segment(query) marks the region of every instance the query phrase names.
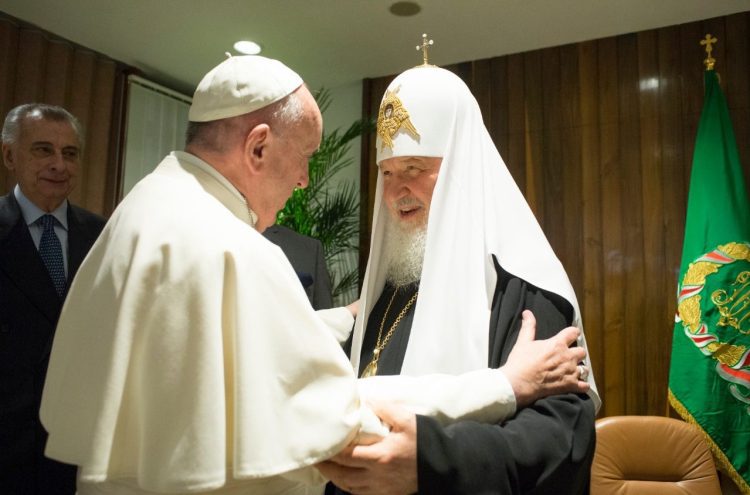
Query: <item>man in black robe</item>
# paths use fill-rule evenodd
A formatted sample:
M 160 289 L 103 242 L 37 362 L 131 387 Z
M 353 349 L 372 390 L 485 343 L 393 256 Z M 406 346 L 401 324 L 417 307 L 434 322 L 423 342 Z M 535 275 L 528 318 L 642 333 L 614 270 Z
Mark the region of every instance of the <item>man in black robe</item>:
M 504 364 L 518 336 L 522 318 L 536 317 L 537 338 L 548 338 L 569 325 L 581 326 L 576 297 L 565 273 L 485 129 L 477 103 L 464 83 L 452 73 L 432 66 L 421 66 L 402 73 L 390 84 L 381 104 L 378 121 L 377 160 L 380 169 L 373 222 L 373 240 L 355 329 L 350 343 L 352 362 L 362 376 L 397 374 L 457 373 Z M 391 427 L 391 435 L 370 446 L 352 446 L 319 468 L 342 489 L 359 494 L 437 493 L 441 494 L 586 493 L 595 441 L 594 420 L 599 401 L 588 360 L 579 367 L 583 380 L 588 380 L 589 394 L 553 395 L 519 407 L 515 416 L 498 425 L 464 421 L 444 427 L 432 419 L 383 404 L 375 410 Z M 583 332 L 577 343 L 585 347 Z

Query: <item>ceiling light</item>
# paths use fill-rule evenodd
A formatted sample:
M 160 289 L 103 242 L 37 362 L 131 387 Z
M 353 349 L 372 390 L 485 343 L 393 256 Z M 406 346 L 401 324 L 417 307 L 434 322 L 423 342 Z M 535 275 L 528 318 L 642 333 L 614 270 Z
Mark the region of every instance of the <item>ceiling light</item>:
M 415 15 L 421 11 L 421 7 L 416 2 L 408 1 L 401 1 L 393 3 L 389 8 L 389 11 L 396 16 L 406 17 Z
M 250 55 L 255 55 L 261 52 L 261 46 L 253 41 L 239 41 L 233 44 L 235 50 L 240 53 Z

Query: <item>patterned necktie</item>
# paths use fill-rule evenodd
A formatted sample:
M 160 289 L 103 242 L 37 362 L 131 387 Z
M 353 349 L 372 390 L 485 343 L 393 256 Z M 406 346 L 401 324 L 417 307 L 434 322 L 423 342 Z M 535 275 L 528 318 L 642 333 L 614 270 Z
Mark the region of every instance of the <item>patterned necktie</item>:
M 55 217 L 49 214 L 45 214 L 37 221 L 43 228 L 42 234 L 39 246 L 39 253 L 49 273 L 56 290 L 59 296 L 63 297 L 66 286 L 66 281 L 61 243 L 54 230 L 54 226 L 56 221 Z

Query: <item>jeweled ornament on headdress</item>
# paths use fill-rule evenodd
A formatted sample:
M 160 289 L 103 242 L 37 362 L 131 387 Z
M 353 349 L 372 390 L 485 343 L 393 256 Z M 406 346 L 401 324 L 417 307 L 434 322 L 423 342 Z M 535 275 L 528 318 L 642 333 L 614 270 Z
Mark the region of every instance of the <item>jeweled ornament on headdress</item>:
M 381 150 L 385 147 L 393 148 L 393 137 L 401 127 L 413 136 L 415 140 L 419 140 L 420 136 L 418 132 L 411 122 L 409 114 L 397 94 L 400 88 L 400 86 L 391 91 L 387 91 L 380 105 L 377 122 L 377 132 L 382 141 Z

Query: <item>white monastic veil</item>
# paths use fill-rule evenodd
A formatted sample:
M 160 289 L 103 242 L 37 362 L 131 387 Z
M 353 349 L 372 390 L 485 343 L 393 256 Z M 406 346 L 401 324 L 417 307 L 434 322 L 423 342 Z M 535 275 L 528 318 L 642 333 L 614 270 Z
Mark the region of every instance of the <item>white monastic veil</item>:
M 392 136 L 393 147 L 384 147 L 380 135 L 377 140 L 377 162 L 395 156 L 443 156 L 443 161 L 433 195 L 428 223 L 425 256 L 418 300 L 402 370 L 405 375 L 440 373 L 457 374 L 486 367 L 488 356 L 488 330 L 492 299 L 496 283 L 496 274 L 491 255 L 495 255 L 505 270 L 541 288 L 560 295 L 571 303 L 575 311 L 575 325 L 582 329 L 578 344 L 586 348 L 578 302 L 567 275 L 498 152 L 484 125 L 477 102 L 461 79 L 448 70 L 423 65 L 400 74 L 387 88 L 400 100 L 419 136 L 415 138 L 404 125 Z M 355 323 L 352 347 L 352 364 L 358 370 L 364 331 L 368 317 L 386 282 L 382 257 L 384 226 L 388 212 L 382 200 L 382 176 L 378 174 L 375 199 L 371 246 L 360 302 L 361 311 Z M 598 410 L 600 402 L 593 375 L 589 373 L 590 395 Z M 585 364 L 591 369 L 588 356 Z

